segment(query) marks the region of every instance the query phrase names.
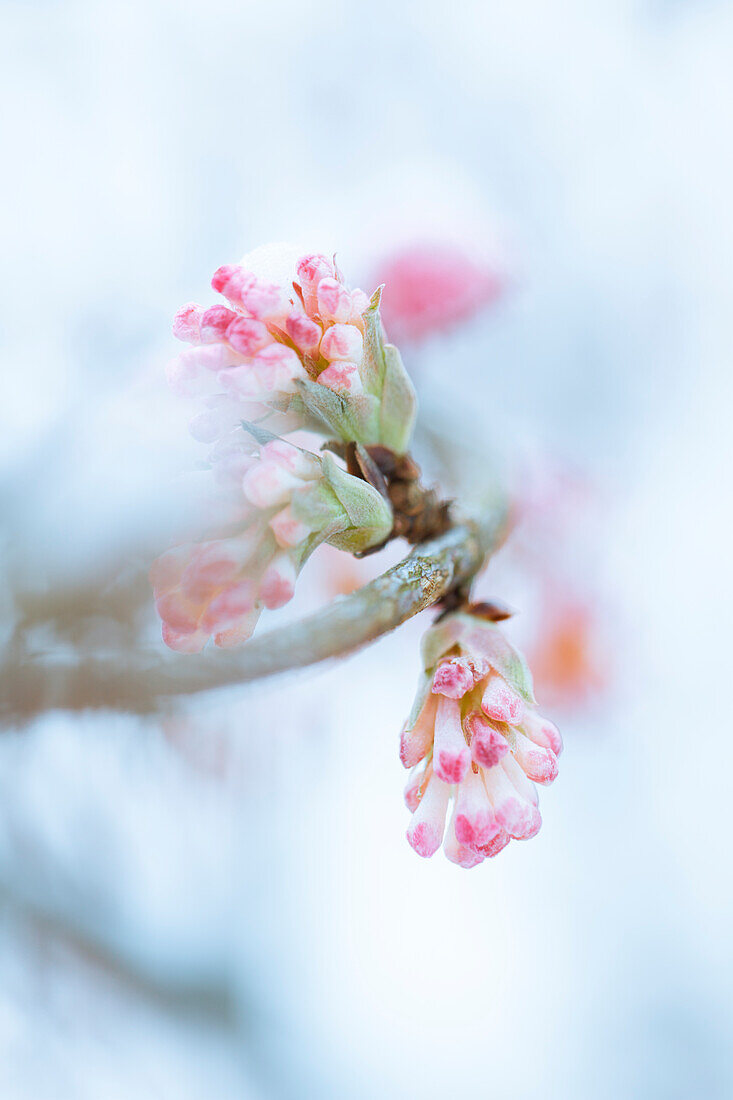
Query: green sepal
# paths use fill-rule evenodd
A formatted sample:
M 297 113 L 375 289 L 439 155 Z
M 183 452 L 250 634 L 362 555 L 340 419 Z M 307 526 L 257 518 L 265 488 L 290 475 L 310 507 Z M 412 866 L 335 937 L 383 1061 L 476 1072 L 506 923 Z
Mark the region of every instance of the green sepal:
M 441 656 L 457 644 L 469 655 L 486 658 L 491 665 L 528 704 L 536 705 L 531 673 L 524 657 L 508 640 L 503 633 L 495 624 L 465 613 L 453 613 L 429 629 L 424 636 L 422 644 L 422 656 L 426 671 L 434 668 Z
M 322 458 L 323 474 L 344 509 L 349 521 L 348 529 L 329 538 L 331 544 L 349 552 L 359 552 L 381 543 L 386 540 L 392 530 L 393 516 L 390 504 L 381 494 L 366 482 L 349 474 L 338 465 L 333 455 L 325 451 Z
M 360 369 L 360 374 L 365 390 L 381 399 L 386 364 L 385 359 L 381 319 L 379 309 L 383 286 L 379 286 L 371 297 L 369 305 L 362 315 L 365 327 L 363 349 L 363 357 Z
M 417 414 L 417 394 L 402 361 L 400 353 L 394 345 L 388 344 L 384 347 L 385 368 L 380 405 L 380 442 L 400 456 L 408 450 Z

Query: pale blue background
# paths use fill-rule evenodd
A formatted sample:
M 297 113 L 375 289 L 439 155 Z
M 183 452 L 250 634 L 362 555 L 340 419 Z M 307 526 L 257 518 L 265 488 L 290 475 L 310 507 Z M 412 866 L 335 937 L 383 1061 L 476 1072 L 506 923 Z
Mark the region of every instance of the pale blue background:
M 498 309 L 419 360 L 439 388 L 445 362 L 490 423 L 517 424 L 589 471 L 609 492 L 604 520 L 590 532 L 615 631 L 620 683 L 612 703 L 565 725 L 567 749 L 556 786 L 543 795 L 545 826 L 537 839 L 466 875 L 439 858 L 424 864 L 407 847 L 395 737 L 412 692 L 419 623 L 340 668 L 205 703 L 196 711 L 192 755 L 231 759 L 223 787 L 176 755 L 155 726 L 134 719 L 51 715 L 0 743 L 0 1094 L 9 1100 L 272 1098 L 474 1097 L 514 1100 L 721 1099 L 731 1095 L 730 674 L 733 6 L 720 0 L 416 3 L 52 2 L 0 4 L 2 307 L 1 494 L 7 553 L 56 562 L 60 574 L 87 577 L 99 556 L 157 522 L 160 487 L 188 456 L 182 414 L 160 394 L 143 401 L 171 350 L 169 317 L 180 302 L 204 295 L 214 267 L 271 238 L 337 249 L 344 269 L 363 280 L 391 242 L 425 228 L 499 241 L 517 288 Z

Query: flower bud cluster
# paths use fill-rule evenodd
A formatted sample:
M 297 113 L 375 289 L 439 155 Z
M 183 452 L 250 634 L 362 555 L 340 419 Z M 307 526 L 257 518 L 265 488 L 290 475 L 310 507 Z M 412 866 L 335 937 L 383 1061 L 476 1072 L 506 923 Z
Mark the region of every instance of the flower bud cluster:
M 307 254 L 298 260 L 289 286 L 259 278 L 243 265 L 224 265 L 215 272 L 211 286 L 229 302 L 207 308 L 190 302 L 179 310 L 174 320 L 173 335 L 191 345 L 171 362 L 167 371 L 172 384 L 186 394 L 211 391 L 217 385 L 234 400 L 267 401 L 279 395 L 295 393 L 298 381 L 312 380 L 336 392 L 354 394 L 363 390 L 359 369 L 364 352 L 364 314 L 370 298 L 361 290 L 348 290 L 333 262 L 321 254 Z
M 522 659 L 494 625 L 463 615 L 452 615 L 432 629 L 425 641 L 429 663 L 411 716 L 402 732 L 400 754 L 403 765 L 411 770 L 404 798 L 413 816 L 407 832 L 408 843 L 423 857 L 431 857 L 442 844 L 447 858 L 467 869 L 498 853 L 513 839 L 529 839 L 539 831 L 541 821 L 535 784 L 549 784 L 555 779 L 562 740 L 556 726 L 539 715 L 533 702 L 530 676 Z M 449 805 L 452 801 L 451 815 L 446 829 Z
M 279 609 L 293 597 L 297 576 L 309 553 L 326 536 L 347 530 L 352 523 L 345 507 L 323 473 L 321 460 L 284 441 L 274 440 L 264 445 L 256 456 L 236 455 L 227 470 L 227 476 L 239 476 L 245 508 L 242 532 L 234 536 L 186 544 L 175 548 L 158 558 L 150 572 L 156 604 L 163 626 L 163 639 L 171 648 L 188 653 L 200 651 L 212 635 L 217 646 L 228 647 L 239 644 L 252 634 L 262 609 Z

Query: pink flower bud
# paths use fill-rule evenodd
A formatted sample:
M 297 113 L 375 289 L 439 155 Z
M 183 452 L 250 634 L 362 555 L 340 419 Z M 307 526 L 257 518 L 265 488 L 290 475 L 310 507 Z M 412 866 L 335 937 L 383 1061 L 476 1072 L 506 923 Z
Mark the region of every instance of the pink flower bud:
M 435 670 L 432 689 L 433 693 L 440 694 L 453 699 L 459 699 L 474 687 L 473 670 L 467 658 L 459 657 L 452 657 L 441 662 Z
M 521 720 L 525 710 L 523 699 L 497 674 L 491 674 L 483 694 L 481 706 L 485 714 L 496 721 L 517 725 Z
M 562 753 L 563 743 L 560 732 L 553 723 L 530 711 L 526 711 L 522 723 L 522 729 L 526 736 L 537 744 L 550 750 L 557 757 Z
M 457 701 L 441 695 L 437 697 L 438 701 L 435 725 L 433 766 L 435 774 L 446 783 L 454 784 L 462 781 L 470 764 L 471 754 L 463 733 L 461 722 L 460 706 Z
M 530 802 L 522 798 L 510 780 L 503 766 L 500 764 L 494 767 L 485 769 L 483 774 L 488 796 L 494 810 L 497 821 L 509 836 L 521 839 L 527 837 L 536 826 L 536 807 Z
M 363 337 L 357 326 L 344 324 L 335 324 L 326 331 L 321 341 L 320 350 L 323 357 L 329 361 L 341 360 L 360 363 L 363 355 Z
M 207 344 L 224 341 L 228 327 L 237 316 L 235 312 L 223 305 L 216 305 L 206 310 L 201 317 L 200 328 L 200 336 L 202 344 Z
M 471 738 L 471 749 L 473 760 L 478 764 L 484 767 L 494 767 L 509 751 L 509 745 L 507 739 L 481 714 L 474 712 L 468 715 L 464 721 L 465 727 Z
M 267 509 L 288 503 L 292 493 L 296 489 L 302 487 L 302 482 L 293 474 L 275 460 L 262 460 L 247 471 L 243 479 L 243 490 L 247 500 L 257 508 Z
M 325 321 L 336 322 L 348 322 L 352 312 L 352 300 L 349 291 L 335 278 L 328 277 L 321 280 L 317 288 L 318 315 Z
M 272 342 L 272 338 L 264 322 L 239 315 L 232 320 L 227 329 L 225 335 L 228 342 L 235 350 L 244 356 L 251 357 L 268 344 Z
M 263 459 L 272 460 L 297 477 L 308 480 L 320 478 L 321 470 L 318 460 L 313 456 L 305 452 L 283 440 L 273 440 L 262 446 L 261 453 Z
M 290 505 L 287 505 L 269 521 L 269 525 L 279 546 L 285 548 L 291 548 L 303 542 L 311 533 L 311 529 L 305 524 L 296 518 Z
M 187 303 L 176 312 L 173 323 L 173 335 L 178 339 L 193 344 L 198 344 L 201 340 L 201 319 L 204 312 L 203 307 L 195 303 Z
M 514 758 L 530 780 L 545 785 L 552 783 L 556 777 L 558 772 L 557 758 L 550 750 L 538 746 L 524 736 L 521 732 L 517 731 L 515 735 L 515 745 L 513 749 Z
M 369 296 L 363 291 L 359 289 L 354 289 L 351 293 L 351 299 L 352 311 L 349 319 L 352 324 L 356 324 L 361 330 L 363 327 L 363 314 L 369 308 L 370 302 Z
M 455 813 L 455 836 L 460 843 L 469 847 L 478 848 L 489 842 L 500 830 L 481 775 L 469 768 L 465 778 L 458 790 Z
M 297 264 L 297 275 L 301 286 L 304 291 L 317 287 L 318 283 L 324 278 L 328 278 L 334 276 L 334 268 L 332 263 L 324 254 L 309 254 L 300 258 Z
M 445 827 L 445 822 L 450 792 L 450 787 L 434 774 L 430 779 L 415 811 L 407 831 L 407 839 L 417 854 L 428 859 L 437 851 L 441 844 Z
M 284 606 L 294 595 L 297 573 L 293 562 L 287 554 L 281 553 L 276 556 L 263 574 L 259 594 L 262 602 L 266 608 L 273 610 Z
M 198 605 L 189 599 L 178 589 L 174 589 L 156 600 L 156 609 L 162 621 L 175 633 L 179 635 L 193 634 L 198 628 L 201 609 Z
M 201 621 L 201 627 L 209 633 L 225 631 L 234 627 L 255 609 L 255 590 L 253 582 L 249 580 L 245 580 L 236 584 L 230 584 L 211 600 Z
M 283 323 L 285 318 L 291 306 L 279 285 L 254 278 L 242 291 L 242 300 L 244 308 L 255 318 L 264 321 Z
M 342 394 L 359 394 L 364 392 L 358 366 L 355 362 L 338 361 L 333 362 L 324 370 L 320 373 L 317 379 L 318 383 L 325 386 L 334 392 Z
M 244 308 L 243 296 L 255 280 L 255 276 L 236 265 L 224 265 L 219 267 L 212 278 L 212 286 L 214 290 L 222 294 L 236 307 Z
M 299 350 L 305 354 L 315 354 L 322 336 L 322 329 L 319 324 L 304 314 L 297 311 L 292 311 L 286 321 L 286 332 Z
M 458 839 L 456 824 L 456 806 L 448 826 L 446 838 L 442 849 L 447 859 L 464 869 L 469 869 L 482 863 L 485 857 L 481 851 L 474 847 L 465 845 Z
M 400 760 L 405 768 L 411 767 L 423 759 L 433 744 L 435 715 L 437 708 L 437 696 L 429 695 L 420 712 L 413 728 L 409 729 L 405 726 L 402 731 L 400 745 Z

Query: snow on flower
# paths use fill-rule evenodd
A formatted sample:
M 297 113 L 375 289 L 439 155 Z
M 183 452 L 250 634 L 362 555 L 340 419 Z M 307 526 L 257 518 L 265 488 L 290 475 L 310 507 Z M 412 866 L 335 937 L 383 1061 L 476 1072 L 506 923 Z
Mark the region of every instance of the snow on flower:
M 404 766 L 411 769 L 404 799 L 413 816 L 406 837 L 416 853 L 430 858 L 442 844 L 447 858 L 467 869 L 500 852 L 513 839 L 529 839 L 539 831 L 541 820 L 535 784 L 549 784 L 555 779 L 562 740 L 556 727 L 538 714 L 534 701 L 531 677 L 524 661 L 495 625 L 467 614 L 451 614 L 427 632 L 423 646 L 425 669 L 413 709 L 401 735 L 400 757 Z M 450 804 L 453 809 L 446 827 Z

